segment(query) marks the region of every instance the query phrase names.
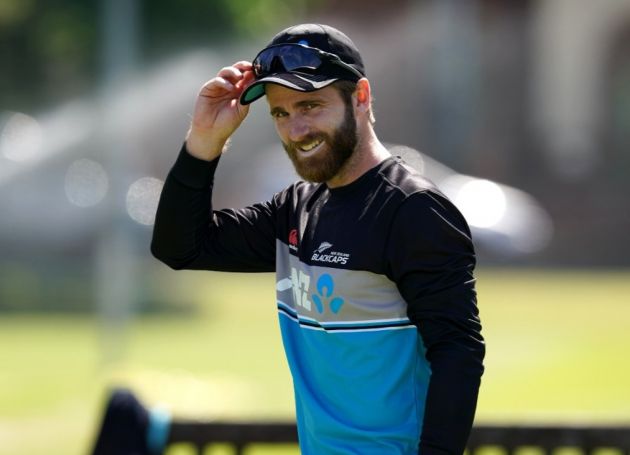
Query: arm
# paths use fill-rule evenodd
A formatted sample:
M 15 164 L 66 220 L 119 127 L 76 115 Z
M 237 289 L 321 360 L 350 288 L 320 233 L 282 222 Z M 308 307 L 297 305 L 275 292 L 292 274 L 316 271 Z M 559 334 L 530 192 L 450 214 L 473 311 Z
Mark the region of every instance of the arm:
M 247 115 L 248 109 L 238 102 L 241 93 L 253 78 L 250 63 L 239 62 L 218 72 L 216 77 L 204 84 L 197 99 L 191 124 L 185 144 L 166 180 L 159 203 L 151 248 L 153 255 L 173 268 L 204 269 L 234 271 L 271 271 L 274 265 L 275 229 L 272 203 L 260 204 L 241 210 L 226 210 L 213 212 L 211 203 L 214 174 L 221 154 L 228 139 Z
M 455 207 L 446 199 L 431 193 L 416 193 L 404 202 L 394 219 L 390 236 L 390 262 L 393 276 L 402 295 L 408 304 L 408 315 L 418 328 L 432 372 L 428 391 L 419 452 L 423 455 L 461 454 L 464 450 L 474 418 L 485 350 L 477 308 L 473 274 L 475 255 L 467 224 Z
M 207 161 L 193 157 L 184 146 L 166 180 L 158 206 L 151 247 L 154 256 L 174 269 L 199 269 L 225 271 L 252 272 L 274 271 L 275 267 L 275 205 L 274 200 L 237 210 L 228 209 L 216 211 L 212 210 L 212 198 L 213 178 L 219 159 Z

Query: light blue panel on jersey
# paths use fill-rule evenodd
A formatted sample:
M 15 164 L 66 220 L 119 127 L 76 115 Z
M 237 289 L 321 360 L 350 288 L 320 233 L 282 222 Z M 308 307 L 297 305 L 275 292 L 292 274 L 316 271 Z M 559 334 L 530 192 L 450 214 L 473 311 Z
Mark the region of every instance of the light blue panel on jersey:
M 409 324 L 400 327 L 329 330 L 299 323 L 297 314 L 279 303 L 279 316 L 284 345 L 294 382 L 300 443 L 302 454 L 321 454 L 380 453 L 417 454 L 421 426 L 430 374 L 430 368 L 425 359 L 423 346 L 415 326 Z
M 417 454 L 430 374 L 430 369 L 418 330 L 407 316 L 407 305 L 393 282 L 383 275 L 367 271 L 302 263 L 282 242 L 278 241 L 276 262 L 277 282 L 277 300 L 283 343 L 294 382 L 297 420 L 302 454 Z M 325 242 L 314 253 L 322 263 L 333 263 L 343 266 L 350 255 L 336 250 L 333 245 Z

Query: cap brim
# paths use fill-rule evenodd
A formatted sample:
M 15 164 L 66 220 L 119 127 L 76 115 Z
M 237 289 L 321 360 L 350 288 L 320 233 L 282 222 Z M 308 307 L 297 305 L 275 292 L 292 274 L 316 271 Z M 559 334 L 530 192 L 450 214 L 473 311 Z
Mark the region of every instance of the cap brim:
M 341 78 L 328 75 L 296 73 L 279 73 L 262 78 L 257 80 L 246 89 L 241 96 L 240 103 L 244 105 L 250 104 L 265 94 L 265 84 L 270 83 L 277 84 L 295 90 L 303 92 L 308 92 L 321 89 L 340 79 Z

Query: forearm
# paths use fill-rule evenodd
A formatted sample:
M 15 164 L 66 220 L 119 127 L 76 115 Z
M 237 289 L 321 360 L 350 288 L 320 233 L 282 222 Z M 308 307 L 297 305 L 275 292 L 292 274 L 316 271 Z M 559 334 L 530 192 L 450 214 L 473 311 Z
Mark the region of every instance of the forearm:
M 484 353 L 483 343 L 477 345 L 467 346 L 447 345 L 441 348 L 436 348 L 429 354 L 432 373 L 427 398 L 420 447 L 420 455 L 461 455 L 464 451 L 473 423 L 481 377 L 483 370 L 482 362 Z
M 177 269 L 185 268 L 195 260 L 201 253 L 203 240 L 211 221 L 212 207 L 211 203 L 214 172 L 218 163 L 218 158 L 208 162 L 197 159 L 188 153 L 184 145 L 166 180 L 158 207 L 151 246 L 151 250 L 154 256 L 171 267 Z
M 409 316 L 417 327 L 425 348 L 425 355 L 431 370 L 430 382 L 427 393 L 420 445 L 422 455 L 431 454 L 442 454 L 459 455 L 463 453 L 474 419 L 481 377 L 484 370 L 485 343 L 481 333 L 481 326 L 478 316 L 474 287 L 472 282 L 465 283 L 466 272 L 461 272 L 457 281 L 464 283 L 424 298 L 410 301 Z

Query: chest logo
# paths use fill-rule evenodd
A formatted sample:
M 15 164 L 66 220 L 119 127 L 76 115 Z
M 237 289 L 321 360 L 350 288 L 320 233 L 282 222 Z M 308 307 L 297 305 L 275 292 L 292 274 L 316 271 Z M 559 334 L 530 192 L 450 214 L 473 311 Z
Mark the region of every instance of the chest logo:
M 316 286 L 317 292 L 311 296 L 319 314 L 324 312 L 324 303 L 327 303 L 332 313 L 337 314 L 345 302 L 343 298 L 333 295 L 335 286 L 332 276 L 328 274 L 324 274 L 319 277 Z
M 329 251 L 333 246 L 333 244 L 326 242 L 322 242 L 314 251 L 310 261 L 317 262 L 322 262 L 346 265 L 350 257 L 350 254 L 336 251 Z
M 332 313 L 337 314 L 344 305 L 345 301 L 342 297 L 335 295 L 335 285 L 333 277 L 327 273 L 320 275 L 315 284 L 315 292 L 311 293 L 311 279 L 310 275 L 293 267 L 291 269 L 291 277 L 278 281 L 276 288 L 278 292 L 283 292 L 291 289 L 293 294 L 293 300 L 297 306 L 302 307 L 308 311 L 312 311 L 313 303 L 316 311 L 322 315 L 325 311 L 327 306 Z
M 289 248 L 294 251 L 297 251 L 298 243 L 298 236 L 297 229 L 292 229 L 289 233 L 288 240 Z
M 327 242 L 322 242 L 319 247 L 315 250 L 315 253 L 321 254 L 325 251 L 333 246 L 331 243 Z

